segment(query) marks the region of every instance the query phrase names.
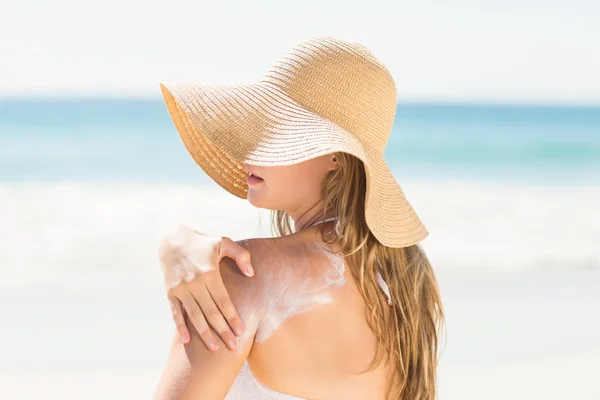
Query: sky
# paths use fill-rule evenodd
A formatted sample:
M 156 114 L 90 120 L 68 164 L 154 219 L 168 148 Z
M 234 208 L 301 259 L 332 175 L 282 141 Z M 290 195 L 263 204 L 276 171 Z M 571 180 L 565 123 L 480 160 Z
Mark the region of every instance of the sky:
M 311 36 L 332 36 L 365 44 L 389 68 L 396 82 L 400 101 L 514 102 L 532 103 L 600 104 L 600 0 L 494 0 L 345 1 L 319 0 L 200 1 L 104 0 L 100 2 L 73 0 L 0 0 L 0 96 L 158 96 L 160 81 L 223 83 L 249 83 L 258 81 L 270 66 L 296 43 Z

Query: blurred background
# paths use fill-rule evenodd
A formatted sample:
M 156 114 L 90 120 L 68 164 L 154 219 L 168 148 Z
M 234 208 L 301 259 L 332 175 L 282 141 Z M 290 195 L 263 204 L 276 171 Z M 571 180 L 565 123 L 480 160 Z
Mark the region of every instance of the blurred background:
M 365 44 L 390 69 L 399 90 L 397 115 L 386 157 L 409 198 L 431 233 L 423 244 L 437 272 L 447 313 L 447 333 L 439 372 L 439 399 L 600 399 L 597 381 L 600 362 L 600 98 L 600 3 L 592 0 L 540 0 L 302 1 L 184 1 L 154 2 L 131 0 L 92 2 L 27 0 L 0 3 L 0 399 L 150 399 L 164 364 L 173 329 L 157 259 L 158 239 L 178 223 L 236 239 L 269 234 L 266 214 L 229 195 L 207 179 L 185 150 L 159 96 L 159 82 L 248 83 L 258 81 L 271 64 L 299 41 L 314 35 L 328 35 Z

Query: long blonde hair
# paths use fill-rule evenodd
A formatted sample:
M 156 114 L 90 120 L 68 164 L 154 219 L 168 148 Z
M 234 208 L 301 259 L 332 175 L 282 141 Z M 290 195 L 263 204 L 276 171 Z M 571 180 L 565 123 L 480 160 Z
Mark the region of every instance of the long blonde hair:
M 338 234 L 327 231 L 323 225 L 321 231 L 325 241 L 338 247 L 358 285 L 366 306 L 366 319 L 377 340 L 377 348 L 372 362 L 367 370 L 373 370 L 382 363 L 394 365 L 387 398 L 399 400 L 433 400 L 436 396 L 436 373 L 439 347 L 438 336 L 441 332 L 444 318 L 441 300 L 434 272 L 422 248 L 418 245 L 401 248 L 387 247 L 378 242 L 367 226 L 364 209 L 365 205 L 366 179 L 363 162 L 347 153 L 336 153 L 340 166 L 328 175 L 323 183 L 323 217 L 333 213 L 338 219 Z M 281 236 L 292 233 L 290 216 L 284 211 L 273 211 L 272 218 L 275 233 Z M 392 304 L 390 308 L 377 282 L 376 275 L 378 271 L 389 286 Z

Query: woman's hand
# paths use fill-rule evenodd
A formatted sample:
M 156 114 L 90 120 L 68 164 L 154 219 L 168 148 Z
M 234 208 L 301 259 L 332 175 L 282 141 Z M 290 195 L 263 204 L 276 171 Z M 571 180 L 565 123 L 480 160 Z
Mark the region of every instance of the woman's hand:
M 218 341 L 210 328 L 214 329 L 231 350 L 237 349 L 238 343 L 235 336 L 241 336 L 244 332 L 243 323 L 231 300 L 225 287 L 219 269 L 219 262 L 225 257 L 233 258 L 243 274 L 251 277 L 254 273 L 250 261 L 250 253 L 231 239 L 205 235 L 186 227 L 181 226 L 174 232 L 165 236 L 160 245 L 159 256 L 172 314 L 183 343 L 188 343 L 190 335 L 185 323 L 184 310 L 209 350 L 215 351 L 219 348 Z

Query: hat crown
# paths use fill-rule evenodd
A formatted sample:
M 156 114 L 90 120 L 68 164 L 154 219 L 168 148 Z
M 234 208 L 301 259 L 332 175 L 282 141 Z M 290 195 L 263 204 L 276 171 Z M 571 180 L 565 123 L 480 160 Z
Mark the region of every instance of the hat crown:
M 273 65 L 260 82 L 276 86 L 303 107 L 334 123 L 356 137 L 367 151 L 383 152 L 391 131 L 396 111 L 396 89 L 392 76 L 385 66 L 373 56 L 369 49 L 359 44 L 327 37 L 315 37 L 300 43 Z

